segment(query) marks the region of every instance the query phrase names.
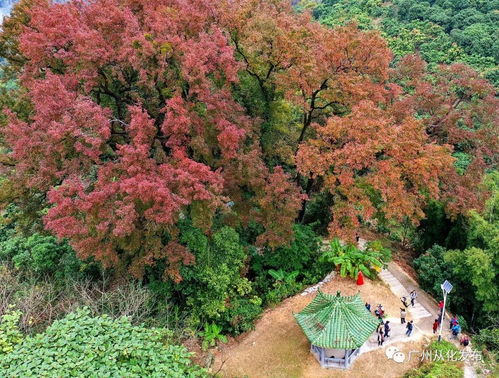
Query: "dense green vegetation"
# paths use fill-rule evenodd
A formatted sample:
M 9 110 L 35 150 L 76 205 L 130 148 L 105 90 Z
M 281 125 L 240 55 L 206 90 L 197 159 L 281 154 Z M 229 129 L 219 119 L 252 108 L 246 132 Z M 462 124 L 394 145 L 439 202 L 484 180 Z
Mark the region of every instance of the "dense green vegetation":
M 458 362 L 458 357 L 460 350 L 451 343 L 447 341 L 438 342 L 436 341 L 432 341 L 425 350 L 430 357 L 426 360 L 422 361 L 421 366 L 410 371 L 403 376 L 406 378 L 437 378 L 441 377 L 452 378 L 459 378 L 463 376 L 463 372 L 461 366 L 463 362 Z M 434 361 L 436 353 L 437 354 L 446 360 L 438 360 Z M 453 360 L 452 355 L 456 356 Z
M 417 51 L 429 63 L 433 64 L 463 62 L 474 67 L 485 75 L 495 86 L 499 86 L 499 42 L 496 35 L 499 27 L 499 3 L 495 0 L 490 1 L 480 0 L 457 1 L 443 0 L 396 0 L 392 1 L 374 0 L 325 0 L 312 10 L 319 21 L 332 26 L 354 21 L 358 22 L 361 27 L 368 29 L 379 29 L 385 36 L 397 60 L 406 55 Z
M 351 245 L 341 245 L 340 239 L 333 239 L 330 243 L 329 249 L 325 250 L 321 257 L 321 261 L 328 263 L 337 267 L 341 276 L 344 277 L 348 276 L 353 279 L 358 278 L 359 271 L 368 277 L 374 279 L 379 271 L 384 268 L 391 258 L 391 252 L 379 242 L 369 242 L 364 250 L 361 250 L 355 246 Z
M 450 307 L 452 311 L 461 315 L 465 318 L 472 328 L 481 328 L 495 324 L 499 315 L 499 283 L 497 275 L 499 256 L 499 175 L 496 170 L 487 177 L 486 183 L 492 195 L 486 203 L 483 213 L 472 212 L 466 221 L 465 227 L 461 231 L 467 236 L 465 244 L 461 249 L 452 248 L 450 244 L 453 236 L 452 228 L 442 228 L 449 233 L 446 238 L 444 233 L 439 235 L 440 241 L 443 246 L 436 244 L 415 260 L 414 265 L 418 273 L 422 287 L 437 298 L 441 295 L 440 283 L 447 279 L 454 283 L 455 289 L 450 298 Z M 437 229 L 442 229 L 439 222 L 435 222 Z
M 42 333 L 27 337 L 20 342 L 11 336 L 11 343 L 15 345 L 12 350 L 0 359 L 0 368 L 4 377 L 51 376 L 65 377 L 84 376 L 171 377 L 206 377 L 206 372 L 191 363 L 190 354 L 185 347 L 173 345 L 168 342 L 169 332 L 163 329 L 147 328 L 139 326 L 133 326 L 127 318 L 112 319 L 105 315 L 91 318 L 89 309 L 82 309 L 68 315 L 61 320 L 57 320 Z

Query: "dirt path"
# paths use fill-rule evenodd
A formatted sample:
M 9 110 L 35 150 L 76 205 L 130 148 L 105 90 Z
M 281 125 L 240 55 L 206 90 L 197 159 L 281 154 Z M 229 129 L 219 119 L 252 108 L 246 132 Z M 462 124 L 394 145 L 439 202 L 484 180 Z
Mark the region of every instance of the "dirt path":
M 433 322 L 437 317 L 439 310 L 438 305 L 435 299 L 425 292 L 419 289 L 417 282 L 412 279 L 402 268 L 395 263 L 389 263 L 388 270 L 389 274 L 393 276 L 404 289 L 405 291 L 409 292 L 414 289 L 418 291 L 418 296 L 416 305 L 422 307 L 433 315 L 428 317 L 423 316 L 415 322 L 417 326 L 420 330 L 430 330 Z M 449 314 L 446 311 L 446 316 L 443 321 L 442 338 L 448 341 L 453 342 L 456 346 L 460 347 L 456 339 L 453 339 L 450 331 L 447 325 L 448 325 Z M 464 378 L 476 378 L 477 376 L 475 369 L 468 360 L 466 361 L 464 367 Z M 391 286 L 392 292 L 397 293 L 400 288 Z M 471 346 L 466 349 L 471 351 Z M 418 313 L 422 316 L 422 311 Z
M 428 340 L 425 334 L 416 330 L 410 338 L 405 337 L 404 328 L 400 323 L 399 314 L 400 301 L 384 282 L 367 280 L 363 286 L 357 286 L 353 280 L 336 277 L 321 287 L 322 292 L 335 293 L 339 290 L 342 295 L 352 295 L 359 292 L 364 301 L 370 302 L 373 308 L 379 303 L 383 305 L 392 325 L 392 335 L 382 349 L 378 348 L 374 334 L 364 348 L 364 353 L 360 355 L 351 368 L 347 370 L 323 370 L 309 351 L 310 346 L 308 341 L 292 315 L 305 307 L 314 297 L 315 293 L 303 296 L 299 294 L 284 301 L 278 307 L 267 310 L 256 324 L 255 330 L 232 340 L 215 352 L 215 363 L 212 371 L 217 371 L 223 362 L 221 374 L 226 377 L 355 377 L 368 376 L 374 378 L 399 377 L 419 363 L 417 359 L 408 362 L 400 363 L 388 359 L 385 354 L 386 345 L 396 344 L 399 349 L 408 355 L 410 350 L 420 350 Z M 411 320 L 410 313 L 407 320 Z

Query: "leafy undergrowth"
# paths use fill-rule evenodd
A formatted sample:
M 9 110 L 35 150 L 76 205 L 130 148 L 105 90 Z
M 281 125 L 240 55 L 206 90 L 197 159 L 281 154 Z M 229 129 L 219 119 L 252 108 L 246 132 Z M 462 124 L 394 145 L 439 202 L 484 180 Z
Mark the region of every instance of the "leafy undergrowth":
M 459 354 L 459 349 L 454 345 L 448 341 L 442 340 L 441 342 L 435 341 L 431 342 L 426 349 L 429 354 L 428 362 L 425 360 L 419 367 L 408 372 L 404 377 L 407 378 L 463 378 L 463 362 L 453 361 L 451 357 Z
M 157 377 L 201 377 L 207 375 L 204 370 L 191 363 L 191 355 L 185 347 L 171 344 L 168 340 L 172 332 L 165 329 L 135 326 L 125 317 L 113 319 L 106 315 L 95 317 L 91 317 L 89 309 L 82 309 L 68 315 L 64 318 L 56 321 L 43 332 L 34 336 L 29 336 L 15 346 L 7 353 L 0 356 L 0 368 L 3 377 L 49 376 L 59 377 L 82 376 Z

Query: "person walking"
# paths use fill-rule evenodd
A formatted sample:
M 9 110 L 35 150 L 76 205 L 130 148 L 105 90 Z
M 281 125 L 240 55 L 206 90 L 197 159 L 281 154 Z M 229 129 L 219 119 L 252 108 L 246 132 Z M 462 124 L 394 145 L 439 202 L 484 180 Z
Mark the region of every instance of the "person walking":
M 413 322 L 411 319 L 411 321 L 407 323 L 406 330 L 407 328 L 406 335 L 409 337 L 411 334 L 413 330 Z
M 408 306 L 407 299 L 404 295 L 404 297 L 401 297 L 401 301 L 405 307 L 406 309 Z
M 415 304 L 415 301 L 417 297 L 417 294 L 415 290 L 414 290 L 410 292 L 410 298 L 411 304 L 414 308 Z
M 433 333 L 434 335 L 437 331 L 439 324 L 440 323 L 438 318 L 436 319 L 435 320 L 433 324 Z
M 370 313 L 371 309 L 371 305 L 370 304 L 366 302 L 365 305 L 365 307 Z
M 380 327 L 378 332 L 377 335 L 378 346 L 382 346 L 384 341 L 384 336 L 383 327 Z
M 406 310 L 404 308 L 400 308 L 400 312 L 401 324 L 405 324 L 406 322 Z
M 384 338 L 389 337 L 390 328 L 389 323 L 389 321 L 386 321 L 384 325 Z
M 384 315 L 384 310 L 382 305 L 380 303 L 375 310 L 375 314 L 377 317 L 381 322 Z
M 453 337 L 457 339 L 458 336 L 461 331 L 461 328 L 459 324 L 456 324 L 452 329 L 452 333 Z

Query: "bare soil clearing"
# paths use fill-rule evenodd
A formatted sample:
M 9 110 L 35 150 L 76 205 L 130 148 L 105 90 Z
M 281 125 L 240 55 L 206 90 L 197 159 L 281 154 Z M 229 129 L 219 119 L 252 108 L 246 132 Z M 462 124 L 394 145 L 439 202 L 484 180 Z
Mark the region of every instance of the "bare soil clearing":
M 256 324 L 255 330 L 230 340 L 228 344 L 222 345 L 215 352 L 215 361 L 212 371 L 217 371 L 224 362 L 220 374 L 225 377 L 364 377 L 399 377 L 412 368 L 417 366 L 418 360 L 401 363 L 396 363 L 385 356 L 384 348 L 361 354 L 349 370 L 323 369 L 309 352 L 310 344 L 292 315 L 304 308 L 317 294 L 313 293 L 305 296 L 299 294 L 284 301 L 276 307 L 265 312 Z M 320 287 L 323 292 L 333 294 L 340 290 L 342 295 L 352 295 L 359 292 L 363 300 L 371 304 L 373 308 L 378 304 L 382 303 L 389 318 L 395 318 L 391 323 L 395 325 L 399 315 L 400 301 L 382 281 L 365 280 L 364 286 L 357 286 L 354 280 L 337 277 Z M 401 351 L 420 350 L 427 340 L 422 334 L 413 336 L 409 342 L 394 343 Z M 370 340 L 371 346 L 376 340 Z M 409 313 L 407 320 L 411 320 Z

